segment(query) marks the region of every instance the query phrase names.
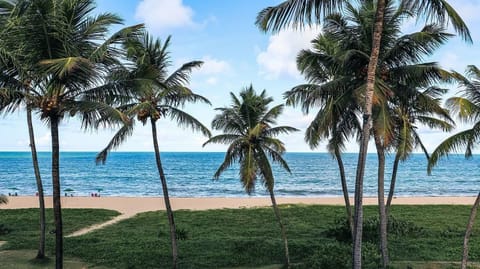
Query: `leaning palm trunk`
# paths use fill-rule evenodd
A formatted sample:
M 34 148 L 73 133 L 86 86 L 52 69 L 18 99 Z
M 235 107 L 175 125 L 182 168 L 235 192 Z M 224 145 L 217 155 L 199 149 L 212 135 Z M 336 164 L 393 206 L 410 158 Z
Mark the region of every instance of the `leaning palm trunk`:
M 362 269 L 361 249 L 362 245 L 363 221 L 363 185 L 364 173 L 366 162 L 366 157 L 368 148 L 370 125 L 372 110 L 376 71 L 380 50 L 384 19 L 385 5 L 385 0 L 378 0 L 373 34 L 372 49 L 367 72 L 367 83 L 365 97 L 365 105 L 363 115 L 362 135 L 358 160 L 355 187 L 355 204 L 354 227 L 353 249 L 352 253 L 353 259 L 352 267 L 355 269 Z
M 385 151 L 379 136 L 375 133 L 374 137 L 377 150 L 378 160 L 378 200 L 379 218 L 380 230 L 379 228 L 380 236 L 380 251 L 382 259 L 382 268 L 385 269 L 388 267 L 389 261 L 388 253 L 387 230 L 387 218 L 385 206 L 384 189 L 384 183 L 385 161 Z
M 338 165 L 340 173 L 341 182 L 343 195 L 344 197 L 346 213 L 347 213 L 347 218 L 351 233 L 353 239 L 353 219 L 349 197 L 344 166 L 342 158 L 338 148 L 335 148 L 335 152 L 334 152 Z
M 27 120 L 29 136 L 31 152 L 32 156 L 33 167 L 36 180 L 38 194 L 39 204 L 39 215 L 40 233 L 39 246 L 38 251 L 36 257 L 38 259 L 43 259 L 45 256 L 45 234 L 46 230 L 45 219 L 45 206 L 43 186 L 38 162 L 34 133 L 32 121 L 32 115 L 31 107 L 27 104 Z
M 282 238 L 284 242 L 286 268 L 290 268 L 290 259 L 289 254 L 288 243 L 285 226 L 283 224 L 279 209 L 277 204 L 276 201 L 273 190 L 269 190 L 270 196 L 272 202 L 272 206 L 274 210 L 275 215 L 279 224 L 281 231 Z
M 51 128 L 52 148 L 52 176 L 53 198 L 54 219 L 55 227 L 55 269 L 63 269 L 63 229 L 61 209 L 60 192 L 60 182 L 59 159 L 59 137 L 58 128 L 59 120 L 57 116 L 51 116 L 50 119 Z
M 172 252 L 172 268 L 174 269 L 178 268 L 178 251 L 176 234 L 176 230 L 173 212 L 171 206 L 169 198 L 168 189 L 166 180 L 161 161 L 158 143 L 157 138 L 156 121 L 151 118 L 152 132 L 153 141 L 155 152 L 155 156 L 158 170 L 160 177 L 166 210 L 167 215 L 169 223 L 170 231 L 171 242 Z
M 387 220 L 390 210 L 391 203 L 393 198 L 396 181 L 396 178 L 398 170 L 399 160 L 400 162 L 400 156 L 398 152 L 397 151 L 394 162 L 392 172 L 391 180 L 388 197 L 386 205 L 386 210 Z
M 461 269 L 465 269 L 467 268 L 468 254 L 469 249 L 468 248 L 468 242 L 472 232 L 473 226 L 477 212 L 480 202 L 480 192 L 479 192 L 472 208 L 471 211 L 468 223 L 466 229 L 463 246 L 463 256 L 461 264 Z

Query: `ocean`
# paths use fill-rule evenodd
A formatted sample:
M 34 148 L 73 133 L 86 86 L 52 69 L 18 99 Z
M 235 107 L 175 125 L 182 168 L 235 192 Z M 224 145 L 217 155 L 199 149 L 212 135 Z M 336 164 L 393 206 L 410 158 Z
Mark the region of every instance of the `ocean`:
M 105 165 L 95 165 L 95 152 L 62 152 L 60 162 L 61 184 L 62 193 L 65 189 L 72 189 L 75 196 L 87 196 L 99 191 L 102 196 L 162 196 L 161 187 L 153 153 L 147 152 L 113 152 Z M 463 155 L 452 155 L 448 158 L 441 160 L 431 176 L 427 175 L 426 168 L 427 162 L 423 154 L 413 154 L 406 162 L 400 163 L 396 187 L 396 196 L 471 196 L 479 192 L 480 168 L 479 156 L 466 160 Z M 233 167 L 225 172 L 219 180 L 213 180 L 213 175 L 223 159 L 224 152 L 201 153 L 197 152 L 166 152 L 161 154 L 171 197 L 247 197 L 238 178 L 238 167 Z M 327 153 L 286 153 L 285 157 L 291 169 L 291 175 L 274 165 L 275 191 L 277 196 L 303 197 L 330 197 L 342 195 L 337 162 Z M 0 152 L 0 194 L 17 193 L 21 195 L 35 195 L 36 185 L 31 160 L 30 152 Z M 368 154 L 365 177 L 364 196 L 376 196 L 377 168 L 376 154 Z M 50 169 L 51 165 L 50 152 L 41 152 L 38 156 L 46 195 L 52 194 Z M 355 171 L 358 154 L 348 153 L 343 155 L 350 195 L 354 192 Z M 394 154 L 387 156 L 385 189 L 388 191 Z M 252 196 L 268 196 L 265 186 L 258 184 Z

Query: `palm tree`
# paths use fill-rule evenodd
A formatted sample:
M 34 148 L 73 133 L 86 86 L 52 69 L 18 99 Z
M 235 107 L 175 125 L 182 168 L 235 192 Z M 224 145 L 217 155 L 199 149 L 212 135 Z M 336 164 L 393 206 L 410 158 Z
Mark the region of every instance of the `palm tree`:
M 15 37 L 12 41 L 10 30 L 16 26 L 16 20 L 20 15 L 14 5 L 7 3 L 11 5 L 5 5 L 1 7 L 2 11 L 0 20 L 2 24 L 7 26 L 0 32 L 1 38 L 0 45 L 3 53 L 0 53 L 1 63 L 0 85 L 3 89 L 0 92 L 0 111 L 8 112 L 15 109 L 16 103 L 9 102 L 15 98 L 8 98 L 8 94 L 13 97 L 15 91 L 24 91 L 27 97 L 30 90 L 27 68 L 21 65 L 22 61 L 22 55 L 16 55 L 17 49 L 17 41 Z M 36 181 L 39 204 L 39 222 L 40 230 L 39 245 L 36 259 L 43 259 L 45 256 L 45 240 L 46 236 L 45 211 L 45 206 L 43 186 L 38 161 L 32 119 L 32 107 L 27 99 L 22 101 L 26 104 L 27 122 L 33 167 Z
M 304 111 L 316 106 L 321 106 L 320 112 L 307 130 L 308 134 L 313 128 L 315 136 L 328 136 L 330 128 L 344 122 L 354 121 L 361 113 L 362 98 L 359 92 L 364 89 L 367 78 L 366 74 L 371 38 L 372 20 L 365 19 L 375 12 L 373 4 L 366 3 L 359 9 L 352 5 L 347 5 L 344 16 L 336 13 L 326 17 L 324 24 L 324 34 L 314 40 L 314 46 L 317 51 L 306 54 L 302 51 L 299 56 L 306 60 L 301 64 L 309 70 L 307 79 L 311 81 L 317 78 L 316 84 L 299 85 L 287 93 L 288 101 L 294 101 L 301 104 Z M 402 8 L 395 9 L 390 3 L 386 8 L 385 17 L 386 24 L 382 38 L 382 50 L 379 56 L 379 71 L 376 76 L 377 85 L 375 89 L 372 134 L 374 138 L 379 161 L 378 176 L 379 213 L 381 221 L 381 249 L 385 267 L 388 263 L 386 230 L 387 222 L 384 199 L 384 189 L 385 153 L 394 146 L 396 125 L 395 113 L 400 99 L 414 100 L 412 96 L 418 92 L 418 87 L 425 87 L 449 74 L 432 63 L 417 64 L 424 55 L 430 55 L 437 47 L 445 42 L 451 36 L 443 32 L 441 27 L 433 25 L 426 26 L 422 31 L 400 37 L 400 27 L 402 20 L 409 16 L 409 12 Z M 423 123 L 430 114 L 435 115 L 437 111 L 424 112 L 424 118 L 417 120 Z M 339 48 L 329 51 L 325 44 L 336 44 Z M 345 130 L 346 134 L 360 123 Z M 444 113 L 446 111 L 434 107 Z M 420 104 L 426 106 L 425 101 Z
M 46 231 L 45 218 L 45 203 L 42 180 L 38 163 L 37 151 L 35 143 L 35 137 L 32 120 L 32 106 L 28 98 L 30 90 L 29 81 L 25 66 L 21 66 L 21 55 L 15 55 L 16 40 L 8 39 L 12 36 L 8 34 L 10 28 L 6 26 L 0 34 L 2 37 L 0 38 L 1 42 L 0 46 L 3 51 L 0 56 L 1 62 L 0 87 L 3 87 L 0 91 L 0 112 L 9 112 L 15 110 L 20 103 L 24 104 L 26 108 L 28 133 L 30 143 L 29 143 L 32 156 L 33 171 L 34 171 L 37 188 L 39 207 L 39 214 L 40 234 L 38 251 L 35 259 L 41 259 L 45 258 L 45 235 Z M 5 19 L 4 25 L 15 24 L 15 15 Z M 3 11 L 13 15 L 12 5 L 7 7 L 3 7 Z M 24 98 L 16 99 L 20 96 L 24 96 Z M 1 14 L 5 15 L 5 12 Z
M 344 166 L 341 154 L 349 137 L 358 136 L 361 126 L 357 116 L 359 108 L 354 95 L 350 94 L 342 81 L 346 77 L 341 75 L 342 62 L 341 57 L 342 51 L 339 41 L 327 31 L 312 41 L 313 48 L 309 50 L 302 50 L 297 57 L 297 67 L 309 83 L 296 86 L 284 94 L 287 105 L 300 106 L 305 114 L 309 113 L 312 108 L 319 107 L 314 119 L 307 128 L 305 134 L 305 140 L 312 149 L 317 148 L 322 139 L 328 139 L 327 149 L 337 161 L 339 170 L 347 218 L 353 236 L 353 220 Z
M 375 86 L 375 77 L 377 70 L 379 56 L 381 48 L 381 41 L 384 24 L 384 17 L 387 0 L 378 0 L 376 3 L 376 10 L 374 18 L 373 36 L 367 72 L 367 83 L 364 94 L 362 131 L 356 177 L 355 188 L 354 240 L 352 252 L 353 260 L 352 266 L 357 269 L 361 269 L 361 253 L 363 220 L 363 182 L 369 138 L 370 128 L 370 123 L 372 115 L 373 98 Z M 264 31 L 272 31 L 276 32 L 289 27 L 298 28 L 302 28 L 306 25 L 310 25 L 319 23 L 322 17 L 336 11 L 340 11 L 351 1 L 343 0 L 287 0 L 277 5 L 266 8 L 259 12 L 256 23 L 259 28 Z M 399 4 L 410 10 L 420 18 L 424 15 L 424 18 L 435 21 L 443 25 L 450 21 L 456 31 L 466 40 L 471 42 L 470 34 L 466 25 L 454 9 L 450 6 L 446 0 L 402 0 Z
M 430 158 L 429 154 L 421 139 L 417 130 L 419 127 L 417 123 L 444 131 L 452 131 L 454 123 L 450 116 L 448 110 L 440 106 L 441 97 L 446 93 L 445 89 L 434 87 L 430 87 L 422 91 L 417 89 L 415 85 L 410 88 L 400 87 L 400 84 L 397 90 L 410 92 L 402 95 L 396 95 L 394 102 L 396 106 L 393 111 L 395 124 L 393 147 L 396 151 L 392 172 L 389 194 L 386 205 L 387 216 L 392 202 L 398 169 L 399 161 L 406 161 L 415 148 L 420 147 L 426 156 L 427 160 Z
M 428 173 L 430 174 L 433 168 L 442 157 L 447 156 L 451 152 L 458 152 L 460 149 L 465 148 L 465 158 L 471 158 L 473 149 L 480 140 L 480 123 L 479 119 L 480 115 L 480 71 L 475 65 L 469 65 L 466 72 L 467 76 L 454 72 L 453 76 L 462 88 L 461 96 L 449 98 L 446 104 L 462 121 L 473 124 L 472 128 L 460 132 L 451 136 L 438 145 L 430 157 L 428 167 Z M 480 191 L 472 207 L 464 238 L 463 249 L 463 256 L 461 266 L 462 269 L 467 268 L 468 252 L 468 242 L 472 232 L 473 226 L 480 200 Z
M 173 268 L 178 268 L 178 252 L 176 230 L 173 212 L 169 198 L 167 182 L 161 160 L 157 136 L 157 120 L 168 118 L 177 122 L 181 126 L 188 127 L 196 131 L 200 131 L 203 135 L 210 136 L 210 130 L 191 115 L 180 109 L 187 103 L 201 102 L 211 104 L 207 99 L 192 92 L 186 85 L 189 81 L 189 77 L 192 70 L 201 66 L 204 62 L 198 61 L 187 62 L 168 76 L 168 69 L 171 65 L 169 52 L 170 38 L 169 36 L 163 44 L 159 39 L 154 40 L 149 34 L 143 33 L 138 39 L 125 44 L 129 53 L 127 59 L 132 62 L 133 67 L 129 69 L 119 70 L 113 75 L 112 79 L 122 78 L 123 81 L 129 81 L 123 86 L 131 89 L 133 94 L 127 102 L 118 108 L 123 112 L 125 125 L 116 133 L 107 147 L 97 155 L 97 162 L 105 163 L 108 152 L 119 146 L 133 131 L 135 117 L 144 125 L 150 122 L 152 130 L 152 136 L 156 162 L 162 188 L 170 230 L 173 263 Z
M 27 104 L 32 109 L 38 110 L 41 119 L 47 123 L 51 131 L 52 145 L 52 174 L 53 202 L 55 226 L 55 242 L 56 268 L 63 268 L 63 229 L 60 198 L 59 144 L 59 125 L 65 117 L 80 115 L 83 128 L 98 127 L 94 124 L 97 118 L 107 117 L 107 115 L 119 115 L 116 111 L 103 102 L 107 97 L 117 93 L 115 85 L 102 85 L 103 76 L 109 72 L 111 66 L 119 64 L 118 58 L 122 52 L 114 45 L 136 33 L 141 25 L 125 28 L 107 38 L 110 27 L 121 23 L 121 19 L 115 15 L 107 13 L 93 17 L 94 4 L 93 0 L 17 0 L 12 10 L 20 12 L 16 19 L 16 23 L 7 33 L 17 38 L 18 44 L 22 44 L 19 49 L 19 55 L 23 55 L 22 61 L 27 68 L 26 72 L 31 73 L 28 92 L 17 92 L 14 99 L 14 103 L 19 104 L 19 100 L 28 100 Z M 8 6 L 11 1 L 1 1 L 0 6 Z
M 224 133 L 213 137 L 204 143 L 204 146 L 211 143 L 217 143 L 229 145 L 223 162 L 214 174 L 214 178 L 218 179 L 222 173 L 235 163 L 239 163 L 240 167 L 239 176 L 245 190 L 249 195 L 254 191 L 258 178 L 269 192 L 275 215 L 280 227 L 285 251 L 285 266 L 290 269 L 290 261 L 286 231 L 274 194 L 274 178 L 270 160 L 278 164 L 286 171 L 290 172 L 287 162 L 283 159 L 282 155 L 285 151 L 284 144 L 276 136 L 280 134 L 286 134 L 298 130 L 288 126 L 280 126 L 272 127 L 283 110 L 284 105 L 278 105 L 269 109 L 268 105 L 273 101 L 272 97 L 267 97 L 265 89 L 258 95 L 251 85 L 240 91 L 239 98 L 231 92 L 232 106 L 215 109 L 221 112 L 216 115 L 212 123 L 212 129 L 225 131 Z

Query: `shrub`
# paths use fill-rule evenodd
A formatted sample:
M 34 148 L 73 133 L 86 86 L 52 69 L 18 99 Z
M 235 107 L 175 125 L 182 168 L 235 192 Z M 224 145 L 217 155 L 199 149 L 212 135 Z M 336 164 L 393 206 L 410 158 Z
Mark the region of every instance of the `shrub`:
M 0 224 L 0 235 L 5 235 L 9 234 L 12 230 L 3 224 Z
M 297 268 L 322 269 L 332 269 L 351 268 L 351 254 L 352 248 L 350 244 L 348 244 L 337 242 L 331 242 L 324 244 L 311 256 L 306 260 L 304 264 Z M 381 261 L 380 255 L 378 252 L 378 247 L 374 244 L 364 242 L 362 250 L 362 268 L 369 269 L 378 269 Z
M 420 235 L 424 232 L 424 228 L 418 226 L 414 223 L 410 221 L 400 220 L 393 216 L 389 216 L 388 225 L 388 234 L 391 236 L 416 236 Z M 334 220 L 334 225 L 328 229 L 324 233 L 327 237 L 334 238 L 338 241 L 345 242 L 350 242 L 352 241 L 350 229 L 348 222 L 346 218 L 338 218 Z M 367 242 L 378 242 L 379 226 L 379 217 L 371 217 L 365 219 L 363 225 L 363 240 Z
M 333 242 L 324 244 L 311 256 L 306 260 L 304 266 L 301 268 L 310 268 L 315 269 L 319 268 L 326 269 L 332 269 L 347 268 L 351 267 L 351 249 L 350 245 L 336 242 L 334 244 Z

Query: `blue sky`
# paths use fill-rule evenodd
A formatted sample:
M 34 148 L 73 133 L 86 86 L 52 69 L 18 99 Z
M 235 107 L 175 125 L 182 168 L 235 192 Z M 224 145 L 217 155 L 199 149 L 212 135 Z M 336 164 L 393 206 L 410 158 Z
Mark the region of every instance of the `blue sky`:
M 282 93 L 293 86 L 305 82 L 295 69 L 295 56 L 300 49 L 309 48 L 309 41 L 319 33 L 319 29 L 311 29 L 301 33 L 289 30 L 274 35 L 261 33 L 254 25 L 256 15 L 262 8 L 280 3 L 280 0 L 247 1 L 243 0 L 141 0 L 97 0 L 97 12 L 109 12 L 118 14 L 124 19 L 126 25 L 145 23 L 148 30 L 155 36 L 163 40 L 172 34 L 171 52 L 174 69 L 186 61 L 201 60 L 205 62 L 203 67 L 193 73 L 190 87 L 196 92 L 206 97 L 212 102 L 212 106 L 202 105 L 189 105 L 184 109 L 191 113 L 208 127 L 215 113 L 213 108 L 230 105 L 229 92 L 238 93 L 242 88 L 251 84 L 258 90 L 266 89 L 275 100 L 275 104 L 282 102 Z M 455 0 L 450 2 L 470 26 L 475 43 L 471 45 L 465 44 L 458 38 L 453 39 L 428 60 L 437 61 L 446 69 L 452 69 L 462 72 L 467 64 L 476 64 L 480 66 L 480 47 L 476 44 L 480 39 L 480 30 L 475 26 L 480 24 L 480 0 Z M 113 134 L 115 130 L 81 131 L 79 122 L 75 119 L 70 119 L 63 122 L 60 128 L 61 151 L 99 151 L 104 147 Z M 206 138 L 187 129 L 178 128 L 175 124 L 165 120 L 158 123 L 160 147 L 162 151 L 223 151 L 226 147 L 218 145 L 201 146 Z M 29 151 L 25 114 L 19 112 L 0 118 L 0 151 Z M 303 115 L 298 109 L 287 108 L 279 120 L 279 124 L 293 126 L 303 130 L 295 134 L 282 137 L 289 152 L 307 152 L 311 151 L 303 139 L 303 131 L 311 120 L 312 115 Z M 119 150 L 124 151 L 152 151 L 150 128 L 137 125 L 134 134 Z M 43 122 L 35 120 L 36 137 L 39 150 L 50 151 L 50 132 Z M 448 134 L 422 128 L 420 132 L 428 149 L 433 150 Z M 420 27 L 413 22 L 406 24 L 405 31 L 411 31 Z M 357 151 L 357 146 L 353 142 L 347 146 L 347 151 Z M 449 95 L 454 95 L 457 89 L 453 84 Z M 320 145 L 315 151 L 325 151 L 324 145 Z M 461 125 L 455 132 L 466 127 Z M 371 145 L 368 151 L 375 151 Z

